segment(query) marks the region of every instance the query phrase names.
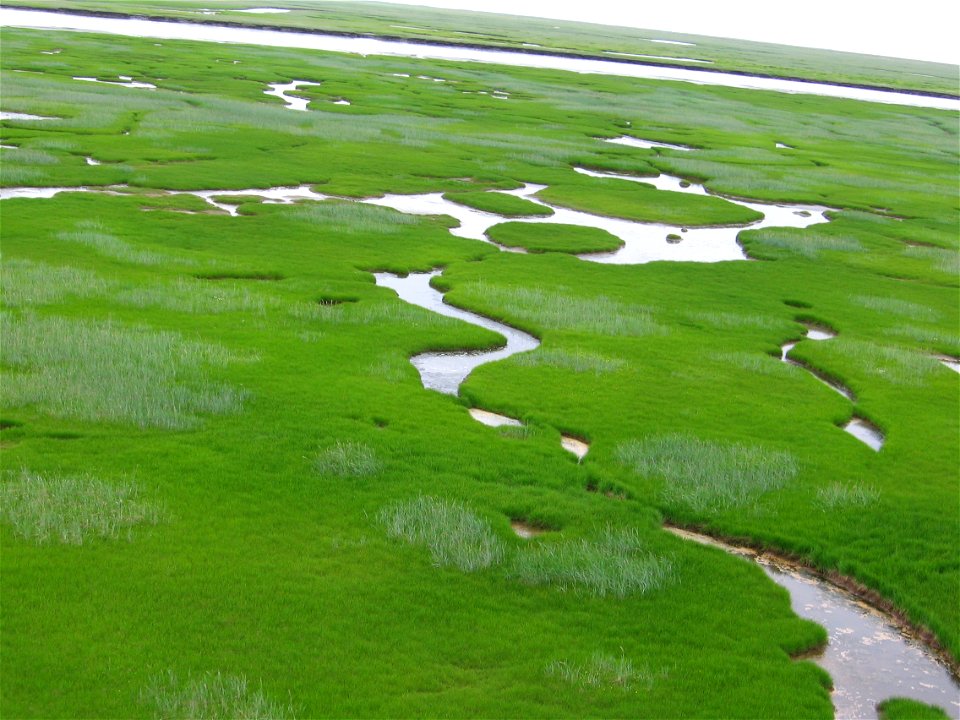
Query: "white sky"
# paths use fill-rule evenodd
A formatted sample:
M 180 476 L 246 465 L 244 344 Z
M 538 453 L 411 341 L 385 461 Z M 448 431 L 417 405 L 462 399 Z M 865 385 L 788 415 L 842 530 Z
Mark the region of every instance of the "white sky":
M 562 19 L 720 37 L 734 38 L 960 64 L 960 4 L 953 0 L 872 1 L 858 0 L 794 0 L 790 3 L 770 0 L 663 0 L 497 0 L 380 0 L 388 2 Z

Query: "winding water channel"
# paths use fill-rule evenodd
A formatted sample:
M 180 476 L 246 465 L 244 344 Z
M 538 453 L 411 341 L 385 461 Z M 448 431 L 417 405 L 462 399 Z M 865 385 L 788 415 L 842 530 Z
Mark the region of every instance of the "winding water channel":
M 890 618 L 843 590 L 803 569 L 772 556 L 724 543 L 708 536 L 668 526 L 667 531 L 687 540 L 715 547 L 758 563 L 770 578 L 789 592 L 794 612 L 825 627 L 828 632 L 828 643 L 822 653 L 812 659 L 829 673 L 834 683 L 832 698 L 838 720 L 877 718 L 876 705 L 887 698 L 904 697 L 939 706 L 947 711 L 950 717 L 960 718 L 960 686 L 947 669 L 914 638 Z
M 141 37 L 244 44 L 360 54 L 485 63 L 659 80 L 668 80 L 737 88 L 817 95 L 881 103 L 960 111 L 960 99 L 935 97 L 895 91 L 868 89 L 822 83 L 629 62 L 553 55 L 532 49 L 525 52 L 391 40 L 367 37 L 348 37 L 318 33 L 228 26 L 212 24 L 138 19 L 130 17 L 103 17 L 52 12 L 0 8 L 0 25 L 31 28 L 79 31 Z

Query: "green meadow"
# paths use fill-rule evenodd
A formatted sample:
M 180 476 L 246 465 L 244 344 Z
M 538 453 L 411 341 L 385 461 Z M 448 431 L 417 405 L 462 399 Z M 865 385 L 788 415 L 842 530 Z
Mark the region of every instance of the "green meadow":
M 2 713 L 10 718 L 576 717 L 831 718 L 830 677 L 807 656 L 827 641 L 824 629 L 793 614 L 787 593 L 754 564 L 666 533 L 667 522 L 767 548 L 863 584 L 937 639 L 955 670 L 960 650 L 960 378 L 937 358 L 960 356 L 957 113 L 797 95 L 482 65 L 4 28 L 2 110 L 55 118 L 1 121 L 0 185 L 89 189 L 2 202 L 0 546 L 2 550 Z M 541 183 L 544 203 L 625 219 L 706 226 L 752 222 L 753 211 L 726 201 L 578 174 L 574 166 L 644 176 L 670 172 L 732 197 L 828 206 L 831 222 L 804 229 L 742 230 L 738 240 L 751 261 L 598 265 L 570 254 L 616 249 L 619 238 L 582 228 L 516 221 L 549 210 L 528 200 L 490 192 Z M 498 334 L 406 304 L 371 275 L 433 270 L 448 302 L 533 333 L 541 347 L 474 370 L 455 398 L 424 389 L 409 357 L 421 352 L 498 347 Z M 451 235 L 452 217 L 412 215 L 355 201 L 390 193 L 441 193 L 458 203 L 515 219 L 490 229 L 491 239 L 529 254 Z M 330 199 L 278 205 L 236 191 L 301 184 Z M 311 100 L 306 113 L 264 94 L 269 82 L 320 82 L 291 93 Z M 841 429 L 855 415 L 879 427 L 886 443 L 877 453 Z M 787 341 L 798 341 L 790 357 L 851 389 L 852 403 L 779 355 Z M 469 417 L 470 406 L 520 418 L 524 427 L 488 428 Z M 697 150 L 640 149 L 602 142 L 626 133 Z M 885 717 L 938 717 L 934 709 L 898 700 L 884 706 Z M 238 209 L 235 217 L 195 196 L 164 191 L 215 190 Z M 75 75 L 153 83 L 156 91 L 77 81 Z M 561 433 L 590 442 L 583 462 L 560 448 Z M 804 341 L 804 322 L 835 331 L 829 342 Z M 515 520 L 544 531 L 527 540 L 511 531 Z

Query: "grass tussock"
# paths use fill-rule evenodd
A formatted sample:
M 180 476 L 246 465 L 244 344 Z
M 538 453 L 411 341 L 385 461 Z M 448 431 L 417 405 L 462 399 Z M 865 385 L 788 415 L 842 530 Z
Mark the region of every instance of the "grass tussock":
M 87 420 L 131 423 L 143 427 L 178 429 L 195 425 L 197 413 L 221 414 L 240 411 L 244 395 L 230 387 L 214 383 L 205 376 L 206 367 L 225 365 L 231 357 L 221 347 L 185 340 L 179 334 L 123 325 L 117 322 L 76 320 L 59 317 L 39 317 L 29 313 L 21 316 L 3 315 L 0 319 L 0 337 L 2 341 L 2 362 L 12 370 L 4 373 L 2 396 L 6 407 L 33 405 L 56 416 Z
M 458 502 L 421 496 L 408 501 L 396 503 L 385 508 L 378 515 L 379 521 L 385 526 L 390 537 L 402 539 L 411 544 L 428 547 L 435 566 L 453 566 L 465 572 L 469 572 L 485 568 L 500 562 L 504 554 L 504 545 L 494 533 L 489 523 Z
M 244 675 L 237 676 L 208 672 L 195 677 L 189 675 L 182 680 L 171 670 L 153 678 L 141 693 L 142 701 L 152 706 L 155 718 L 159 720 L 291 720 L 296 717 L 292 704 L 281 704 L 267 697 L 261 687 L 252 688 Z
M 824 511 L 832 511 L 851 508 L 862 508 L 877 502 L 880 497 L 880 492 L 877 488 L 860 483 L 849 485 L 835 482 L 828 486 L 819 488 L 816 495 L 817 503 Z
M 518 355 L 514 360 L 516 364 L 526 367 L 535 367 L 542 366 L 558 368 L 571 371 L 575 373 L 593 373 L 597 375 L 614 372 L 622 368 L 627 364 L 624 360 L 617 358 L 611 358 L 600 354 L 578 349 L 572 351 L 560 348 L 545 348 L 541 347 L 535 351 Z
M 845 339 L 842 345 L 843 353 L 867 373 L 875 378 L 895 384 L 917 387 L 923 385 L 931 373 L 939 372 L 939 367 L 935 360 L 924 354 L 904 348 L 865 341 Z
M 851 297 L 851 301 L 855 304 L 880 313 L 896 315 L 910 320 L 919 321 L 935 322 L 940 318 L 940 314 L 936 309 L 923 305 L 890 297 L 858 295 Z
M 75 231 L 57 233 L 57 239 L 65 242 L 76 243 L 92 248 L 99 254 L 122 262 L 140 265 L 158 265 L 174 260 L 171 256 L 139 248 L 103 231 L 102 225 L 94 221 L 82 221 Z
M 373 449 L 366 444 L 350 441 L 337 441 L 334 445 L 321 452 L 316 458 L 314 465 L 315 469 L 322 475 L 341 477 L 351 477 L 355 478 L 372 476 L 379 472 L 382 466 Z
M 0 516 L 20 538 L 38 544 L 56 543 L 78 545 L 95 538 L 116 539 L 122 537 L 130 539 L 133 526 L 144 524 L 153 525 L 162 520 L 164 513 L 158 504 L 142 498 L 139 488 L 130 481 L 108 483 L 90 476 L 72 476 L 44 475 L 24 470 L 0 484 Z
M 354 235 L 359 234 L 392 234 L 398 232 L 405 226 L 416 224 L 419 220 L 415 217 L 389 208 L 357 202 L 329 201 L 302 203 L 298 204 L 293 214 L 294 218 L 316 225 L 324 230 Z
M 649 309 L 641 306 L 623 304 L 601 295 L 589 298 L 575 296 L 556 291 L 550 291 L 539 288 L 505 287 L 482 282 L 466 284 L 463 289 L 468 296 L 479 298 L 484 306 L 500 308 L 506 316 L 526 319 L 545 329 L 572 330 L 618 336 L 640 336 L 666 333 L 667 329 L 655 322 Z
M 581 663 L 563 660 L 556 660 L 547 665 L 544 672 L 549 677 L 557 678 L 573 685 L 585 688 L 610 688 L 633 692 L 652 689 L 656 677 L 649 669 L 635 667 L 632 661 L 621 652 L 619 656 L 600 652 L 594 653 L 587 662 Z
M 581 589 L 600 597 L 611 595 L 617 597 L 644 594 L 660 588 L 670 580 L 674 571 L 671 561 L 649 552 L 636 530 L 616 530 L 608 527 L 592 538 L 526 548 L 515 556 L 512 571 L 513 576 L 530 585 L 552 585 L 562 589 Z
M 745 506 L 755 502 L 763 495 L 785 485 L 798 474 L 797 462 L 789 453 L 770 450 L 759 446 L 713 443 L 686 435 L 666 435 L 621 443 L 616 449 L 615 456 L 620 463 L 629 467 L 637 474 L 661 478 L 664 482 L 660 495 L 664 503 L 686 507 L 696 512 L 713 511 Z
M 0 290 L 3 304 L 7 307 L 22 307 L 58 303 L 68 297 L 86 297 L 95 296 L 106 292 L 108 285 L 100 276 L 90 271 L 68 266 L 57 266 L 21 259 L 13 259 L 2 262 L 2 286 Z

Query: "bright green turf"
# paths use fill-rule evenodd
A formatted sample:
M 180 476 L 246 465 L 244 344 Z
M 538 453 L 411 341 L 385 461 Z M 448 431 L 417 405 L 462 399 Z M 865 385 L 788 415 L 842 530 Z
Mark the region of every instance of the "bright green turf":
M 492 213 L 506 217 L 544 217 L 552 215 L 554 211 L 550 208 L 519 197 L 496 192 L 457 192 L 455 193 L 445 193 L 444 198 L 453 202 L 486 212 Z
M 2 122 L 3 185 L 130 185 L 125 194 L 67 193 L 50 200 L 3 200 L 3 482 L 32 476 L 92 478 L 91 487 L 132 487 L 164 513 L 113 538 L 36 545 L 7 521 L 2 526 L 2 712 L 9 717 L 148 717 L 205 692 L 302 716 L 830 717 L 824 672 L 789 657 L 825 641 L 823 630 L 792 615 L 787 595 L 757 567 L 663 533 L 664 518 L 751 539 L 858 578 L 930 628 L 955 656 L 960 650 L 957 376 L 930 356 L 958 353 L 956 117 L 950 113 L 827 99 L 423 61 L 3 30 L 3 110 L 62 116 L 64 120 Z M 156 188 L 229 190 L 306 183 L 328 195 L 477 191 L 539 182 L 594 213 L 681 213 L 685 221 L 729 219 L 742 209 L 712 197 L 678 205 L 672 193 L 576 175 L 575 165 L 645 174 L 651 167 L 693 178 L 732 196 L 822 203 L 836 209 L 834 222 L 804 231 L 744 231 L 740 241 L 757 262 L 600 266 L 561 253 L 515 254 L 449 234 L 450 218 L 413 216 L 343 200 L 287 205 L 245 202 L 239 218 L 216 212 L 192 196 L 157 197 Z M 482 348 L 499 344 L 496 334 L 403 303 L 373 282 L 370 270 L 423 271 L 442 265 L 450 301 L 537 333 L 538 350 L 477 369 L 462 388 L 463 402 L 424 390 L 408 356 L 426 349 Z M 790 459 L 795 470 L 733 496 L 669 492 L 645 442 L 678 437 L 720 465 L 760 447 L 760 458 Z M 837 329 L 836 340 L 798 343 L 792 356 L 841 380 L 858 395 L 855 406 L 779 358 L 779 344 L 803 336 L 802 319 Z M 268 82 L 292 78 L 322 81 L 307 97 L 348 96 L 353 104 L 293 113 L 262 93 Z M 703 148 L 678 158 L 601 142 L 631 127 Z M 887 436 L 878 454 L 837 428 L 854 412 L 875 421 Z M 464 402 L 525 419 L 524 431 L 490 429 L 469 418 Z M 132 75 L 160 86 L 149 92 L 73 81 L 71 75 Z M 411 534 L 391 537 L 384 519 L 433 497 Z M 595 592 L 651 569 L 670 569 L 643 592 Z M 604 571 L 593 584 L 571 582 L 590 553 L 602 555 Z M 558 446 L 561 431 L 592 442 L 582 465 Z M 538 539 L 522 541 L 509 531 L 513 518 L 553 530 Z M 473 559 L 488 548 L 493 557 L 468 573 L 433 556 Z M 645 449 L 646 464 L 621 462 L 620 447 Z M 459 90 L 508 89 L 509 103 Z
M 904 698 L 895 698 L 881 702 L 878 706 L 879 716 L 882 720 L 945 720 L 949 717 L 942 709 Z
M 597 228 L 551 223 L 533 223 L 507 222 L 493 226 L 486 233 L 491 240 L 506 247 L 526 249 L 531 252 L 562 252 L 576 254 L 612 251 L 622 246 L 623 242 L 617 237 L 604 230 Z

